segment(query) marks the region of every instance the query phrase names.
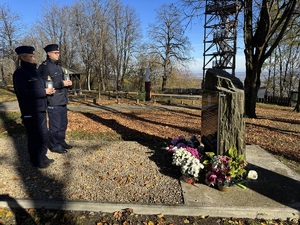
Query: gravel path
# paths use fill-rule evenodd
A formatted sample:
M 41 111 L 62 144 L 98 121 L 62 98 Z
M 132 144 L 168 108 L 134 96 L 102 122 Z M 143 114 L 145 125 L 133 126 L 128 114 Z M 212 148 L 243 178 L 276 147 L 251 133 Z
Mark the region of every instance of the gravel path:
M 0 138 L 0 165 L 1 169 L 0 190 L 0 194 L 8 194 L 14 198 L 53 199 L 78 200 L 105 202 L 142 203 L 183 204 L 182 192 L 179 180 L 163 173 L 162 171 L 166 171 L 162 163 L 158 161 L 154 151 L 136 142 L 114 142 L 92 141 L 69 141 L 75 147 L 66 154 L 62 155 L 50 152 L 46 155 L 56 161 L 48 168 L 43 170 L 34 168 L 29 165 L 25 138 Z

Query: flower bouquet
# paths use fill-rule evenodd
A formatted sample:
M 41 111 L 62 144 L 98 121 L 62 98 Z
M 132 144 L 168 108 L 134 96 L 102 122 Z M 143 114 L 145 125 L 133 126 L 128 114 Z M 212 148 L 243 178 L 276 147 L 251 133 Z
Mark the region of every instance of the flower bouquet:
M 199 179 L 199 175 L 200 171 L 204 168 L 204 166 L 201 162 L 201 155 L 196 147 L 194 146 L 198 147 L 200 144 L 196 138 L 192 137 L 191 139 L 187 140 L 182 136 L 177 137 L 179 138 L 172 139 L 171 144 L 167 149 L 171 154 L 172 152 L 172 164 L 177 166 L 180 167 L 181 174 L 187 177 L 192 178 L 196 181 Z
M 206 175 L 205 182 L 210 186 L 214 186 L 215 184 L 219 186 L 228 187 L 239 183 L 245 179 L 247 171 L 246 171 L 245 167 L 247 164 L 243 154 L 238 154 L 237 149 L 232 147 L 226 153 L 226 155 L 216 155 L 211 152 L 205 153 L 210 159 L 204 161 L 203 163 L 206 167 Z
M 172 139 L 171 144 L 167 149 L 172 155 L 172 164 L 178 166 L 182 175 L 187 177 L 192 178 L 196 181 L 203 178 L 204 182 L 209 186 L 228 187 L 235 185 L 237 185 L 242 188 L 247 189 L 241 183 L 249 179 L 256 180 L 258 176 L 256 171 L 252 170 L 247 173 L 246 167 L 247 163 L 243 154 L 238 154 L 237 149 L 232 147 L 227 151 L 225 155 L 216 155 L 212 152 L 201 153 L 200 143 L 195 136 L 188 140 L 181 136 L 177 138 Z

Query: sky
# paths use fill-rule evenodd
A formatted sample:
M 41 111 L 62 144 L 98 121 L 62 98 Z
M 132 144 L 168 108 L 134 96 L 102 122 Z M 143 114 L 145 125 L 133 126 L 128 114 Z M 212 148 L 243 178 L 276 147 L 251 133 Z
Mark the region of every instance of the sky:
M 150 24 L 155 22 L 156 10 L 164 4 L 176 3 L 179 0 L 149 0 L 151 1 L 143 0 L 119 0 L 125 5 L 127 5 L 136 10 L 136 12 L 141 22 L 142 27 L 145 37 L 146 33 L 146 30 Z M 28 3 L 28 1 L 20 0 L 0 0 L 0 4 L 5 3 L 9 6 L 12 11 L 20 15 L 23 23 L 27 25 L 34 24 L 37 18 L 39 18 L 42 13 L 41 11 L 46 2 L 49 2 L 49 0 L 33 0 Z M 203 39 L 203 21 L 194 21 L 191 27 L 187 28 L 186 35 L 188 36 L 193 48 L 192 54 L 191 54 L 194 60 L 189 66 L 190 70 L 194 73 L 202 76 L 203 52 L 203 46 L 204 48 Z M 243 72 L 246 70 L 244 68 L 245 62 L 243 54 L 241 50 L 238 50 L 238 53 L 236 57 L 236 72 Z M 76 1 L 73 0 L 50 0 L 50 2 L 57 2 L 61 6 L 70 5 Z

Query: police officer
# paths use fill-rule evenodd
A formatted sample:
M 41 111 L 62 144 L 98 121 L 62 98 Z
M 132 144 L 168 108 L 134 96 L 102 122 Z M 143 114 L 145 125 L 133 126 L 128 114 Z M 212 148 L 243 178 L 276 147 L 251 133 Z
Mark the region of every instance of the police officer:
M 14 51 L 18 54 L 19 66 L 15 71 L 13 75 L 13 79 L 14 89 L 18 100 L 22 121 L 25 127 L 28 139 L 28 152 L 32 166 L 40 168 L 48 168 L 54 161 L 53 159 L 49 159 L 46 155 L 47 151 L 48 137 L 48 132 L 46 120 L 46 114 L 47 104 L 46 95 L 50 95 L 56 93 L 53 88 L 49 88 L 45 89 L 44 85 L 44 81 L 36 69 L 35 58 L 33 51 L 36 50 L 31 46 L 19 46 Z
M 44 47 L 44 49 L 47 55 L 47 59 L 39 66 L 39 70 L 44 80 L 48 80 L 49 75 L 53 82 L 53 85 L 56 91 L 55 94 L 47 97 L 48 108 L 47 109 L 49 121 L 49 143 L 48 147 L 50 151 L 62 154 L 68 152 L 67 149 L 71 149 L 73 147 L 66 143 L 65 139 L 66 131 L 68 123 L 67 113 L 68 93 L 68 87 L 72 85 L 72 80 L 64 80 L 64 76 L 62 68 L 59 63 L 60 63 L 59 58 L 59 48 L 57 44 L 51 44 Z

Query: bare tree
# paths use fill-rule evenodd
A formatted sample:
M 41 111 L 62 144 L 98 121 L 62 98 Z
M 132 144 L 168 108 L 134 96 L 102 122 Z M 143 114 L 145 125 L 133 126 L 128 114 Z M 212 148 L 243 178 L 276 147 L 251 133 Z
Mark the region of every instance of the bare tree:
M 0 52 L 0 59 L 1 63 L 0 68 L 1 77 L 4 84 L 11 82 L 11 78 L 9 81 L 9 75 L 11 75 L 14 69 L 12 61 L 15 61 L 16 57 L 14 53 L 14 49 L 19 40 L 20 30 L 20 16 L 16 13 L 11 11 L 10 7 L 8 5 L 4 4 L 0 6 L 0 41 L 1 45 Z
M 256 6 L 260 9 L 256 24 L 253 20 L 253 12 L 254 6 L 252 0 L 243 0 L 244 10 L 244 35 L 245 49 L 246 67 L 245 90 L 245 115 L 251 118 L 256 118 L 256 111 L 255 113 L 257 95 L 261 82 L 260 78 L 263 64 L 265 61 L 272 53 L 278 45 L 291 21 L 295 8 L 297 0 L 281 1 L 276 1 L 262 0 L 260 5 Z
M 167 84 L 167 81 L 171 74 L 174 62 L 183 63 L 188 61 L 192 58 L 190 56 L 191 46 L 190 41 L 183 31 L 185 31 L 184 27 L 182 23 L 182 16 L 179 11 L 177 7 L 173 4 L 167 5 L 165 4 L 160 7 L 157 12 L 156 23 L 151 25 L 148 33 L 152 41 L 151 47 L 152 49 L 152 53 L 158 55 L 160 59 L 159 63 L 163 68 L 163 73 L 162 90 L 164 90 Z
M 185 18 L 189 20 L 191 23 L 191 20 L 195 17 L 199 17 L 204 14 L 202 13 L 205 7 L 206 0 L 180 0 L 182 9 L 185 15 Z
M 64 33 L 65 26 L 68 26 L 68 24 L 64 24 L 63 16 L 64 14 L 63 10 L 60 8 L 58 4 L 54 3 L 50 4 L 52 5 L 48 5 L 48 4 L 43 7 L 43 14 L 40 20 L 37 21 L 36 27 L 40 32 L 40 36 L 43 38 L 40 40 L 42 46 L 45 46 L 50 43 L 56 43 L 60 44 Z
M 38 60 L 42 62 L 45 58 L 45 54 L 42 50 L 46 45 L 53 43 L 57 43 L 60 47 L 61 57 L 61 61 L 63 65 L 69 67 L 75 64 L 74 50 L 75 38 L 72 34 L 71 17 L 72 13 L 69 7 L 65 6 L 60 8 L 58 4 L 54 3 L 50 5 L 45 5 L 41 19 L 38 19 L 35 25 L 31 29 L 25 38 L 34 42 L 36 47 L 42 51 L 36 51 Z
M 300 49 L 300 40 L 299 36 L 300 32 L 300 26 L 299 28 L 300 19 L 299 14 L 300 16 L 300 3 L 298 3 L 298 6 L 295 12 L 295 16 L 294 27 L 296 27 L 296 31 L 294 32 L 294 36 L 296 40 L 296 42 L 295 44 L 297 45 L 296 50 L 297 48 L 296 52 L 297 56 L 296 55 L 297 63 L 297 67 L 296 65 L 297 70 L 295 69 L 297 72 L 298 70 L 298 92 L 297 101 L 294 110 L 295 111 L 299 113 L 300 111 L 300 73 L 299 75 L 300 67 L 299 57 Z
M 113 68 L 116 75 L 116 89 L 119 90 L 123 88 L 124 78 L 129 68 L 129 62 L 134 53 L 138 47 L 141 35 L 140 28 L 140 22 L 137 16 L 135 11 L 131 8 L 127 6 L 122 5 L 119 0 L 115 0 L 111 2 L 111 22 L 110 24 L 111 28 L 111 32 L 113 36 L 113 54 L 114 52 Z
M 93 19 L 93 15 L 97 14 L 102 12 L 95 12 L 95 7 L 91 1 L 84 2 L 86 3 L 79 4 L 75 4 L 72 11 L 73 13 L 74 34 L 77 39 L 77 49 L 78 55 L 81 59 L 83 63 L 85 69 L 86 79 L 86 88 L 91 91 L 91 84 L 93 77 L 94 68 L 93 67 L 93 61 L 95 60 L 95 56 L 94 51 L 98 51 L 97 46 L 96 48 L 97 43 L 95 43 L 95 36 L 98 32 L 98 28 L 95 24 L 95 20 Z
M 89 0 L 91 1 L 87 1 L 82 5 L 78 7 L 82 9 L 80 11 L 76 10 L 75 17 L 76 25 L 75 30 L 79 32 L 75 35 L 79 37 L 79 45 L 80 53 L 82 58 L 90 81 L 96 80 L 98 84 L 98 94 L 100 99 L 101 94 L 101 89 L 106 90 L 107 76 L 105 75 L 109 74 L 108 64 L 109 60 L 107 59 L 111 58 L 111 52 L 110 54 L 112 48 L 111 39 L 112 36 L 109 29 L 108 17 L 109 9 L 109 1 Z M 91 88 L 91 81 L 87 88 Z
M 97 87 L 93 85 L 97 83 L 100 97 L 100 89 L 105 90 L 108 80 L 116 73 L 117 82 L 123 83 L 124 76 L 127 71 L 128 65 L 134 53 L 135 48 L 138 48 L 137 43 L 141 33 L 139 30 L 140 25 L 138 20 L 134 11 L 128 7 L 124 7 L 118 0 L 111 1 L 103 0 L 89 0 L 87 1 L 80 1 L 70 6 L 60 8 L 57 4 L 47 5 L 47 10 L 45 10 L 41 21 L 35 26 L 36 32 L 39 42 L 39 46 L 42 47 L 47 43 L 51 42 L 60 44 L 62 55 L 62 64 L 69 66 L 80 66 L 85 73 L 86 77 L 86 88 L 90 90 Z
M 94 41 L 96 44 L 98 51 L 94 51 L 95 57 L 98 60 L 95 60 L 95 71 L 97 75 L 98 79 L 97 78 L 98 82 L 99 100 L 100 99 L 101 87 L 105 92 L 106 88 L 107 79 L 109 72 L 109 66 L 108 64 L 109 60 L 108 60 L 111 56 L 109 49 L 111 49 L 111 46 L 110 41 L 111 35 L 109 31 L 108 14 L 107 16 L 108 12 L 106 5 L 100 6 L 102 5 L 97 5 L 98 10 L 95 10 L 95 23 L 97 28 L 97 33 L 94 34 Z M 99 11 L 98 13 L 96 12 Z
M 289 96 L 291 91 L 294 91 L 297 87 L 298 83 L 298 79 L 300 79 L 298 72 L 300 68 L 300 64 L 298 59 L 299 57 L 299 50 L 300 44 L 298 36 L 296 30 L 289 30 L 285 35 L 285 37 L 280 43 L 269 58 L 268 63 L 265 63 L 266 68 L 269 70 L 269 78 L 262 82 L 266 84 L 271 84 L 270 81 L 273 80 L 272 90 L 273 88 L 273 96 L 285 97 Z M 271 69 L 273 71 L 273 75 L 272 80 L 270 74 Z M 272 86 L 266 85 L 270 88 Z
M 244 35 L 246 66 L 245 91 L 245 113 L 247 117 L 256 118 L 256 112 L 255 114 L 257 94 L 261 83 L 261 75 L 263 64 L 276 48 L 295 17 L 297 0 L 262 0 L 258 1 L 248 0 L 241 0 L 244 12 Z M 206 3 L 202 0 L 181 0 L 185 6 L 192 7 L 191 14 L 188 16 L 194 16 L 196 9 L 201 9 L 201 5 Z

